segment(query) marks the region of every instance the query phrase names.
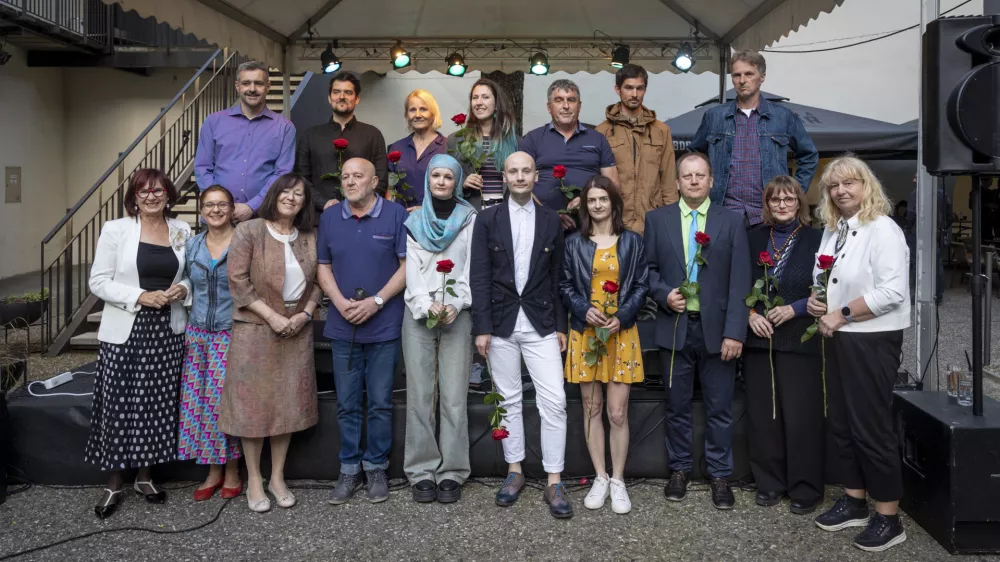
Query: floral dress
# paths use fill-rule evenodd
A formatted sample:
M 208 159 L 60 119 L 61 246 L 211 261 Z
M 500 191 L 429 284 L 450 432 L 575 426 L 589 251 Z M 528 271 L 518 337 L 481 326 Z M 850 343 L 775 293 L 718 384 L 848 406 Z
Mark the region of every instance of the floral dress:
M 607 343 L 608 355 L 598 358 L 598 362 L 593 366 L 588 366 L 585 361 L 586 354 L 591 350 L 588 344 L 591 338 L 596 338 L 596 328 L 588 325 L 583 334 L 575 330 L 570 331 L 567 357 L 564 373 L 566 380 L 572 383 L 589 382 L 596 380 L 600 382 L 617 382 L 629 384 L 643 381 L 644 375 L 638 329 L 636 325 L 610 336 Z M 619 268 L 616 246 L 596 251 L 593 263 L 590 300 L 604 303 L 608 298 L 601 287 L 607 281 L 618 282 Z M 618 311 L 616 306 L 609 309 L 612 314 Z M 617 293 L 612 298 L 617 306 Z

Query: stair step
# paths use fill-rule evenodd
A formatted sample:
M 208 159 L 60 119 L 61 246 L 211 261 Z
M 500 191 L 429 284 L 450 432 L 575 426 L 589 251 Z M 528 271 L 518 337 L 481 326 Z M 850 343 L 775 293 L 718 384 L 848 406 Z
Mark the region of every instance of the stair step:
M 71 348 L 80 349 L 96 349 L 100 347 L 100 342 L 98 338 L 98 333 L 96 332 L 89 332 L 78 335 L 70 339 L 70 344 Z
M 89 314 L 87 317 L 87 323 L 100 324 L 103 315 L 103 311 L 99 311 Z

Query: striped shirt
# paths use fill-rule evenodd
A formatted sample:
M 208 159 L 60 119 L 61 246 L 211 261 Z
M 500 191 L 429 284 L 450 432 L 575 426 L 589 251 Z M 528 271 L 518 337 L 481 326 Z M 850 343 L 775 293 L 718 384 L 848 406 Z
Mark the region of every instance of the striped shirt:
M 496 166 L 495 160 L 492 156 L 485 161 L 478 173 L 483 177 L 483 184 L 482 193 L 484 197 L 492 195 L 502 197 L 503 193 L 503 181 L 501 173 Z M 492 149 L 492 140 L 488 137 L 484 137 L 481 143 L 481 147 L 482 154 L 489 154 Z
M 762 223 L 763 188 L 759 129 L 760 115 L 756 108 L 748 115 L 741 110 L 736 112 L 735 121 L 735 132 L 732 155 L 730 163 L 728 188 L 723 202 L 724 206 L 746 216 L 750 225 Z

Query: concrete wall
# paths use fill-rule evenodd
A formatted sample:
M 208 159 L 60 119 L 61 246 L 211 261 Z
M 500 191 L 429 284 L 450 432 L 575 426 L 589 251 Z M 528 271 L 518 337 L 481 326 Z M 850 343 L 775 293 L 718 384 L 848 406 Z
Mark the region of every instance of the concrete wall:
M 10 61 L 0 68 L 0 173 L 7 166 L 20 166 L 22 173 L 21 203 L 8 203 L 0 195 L 0 279 L 39 269 L 39 242 L 65 211 L 64 145 L 65 121 L 63 101 L 63 72 L 59 69 L 26 68 L 24 52 L 8 44 L 5 49 L 13 54 Z

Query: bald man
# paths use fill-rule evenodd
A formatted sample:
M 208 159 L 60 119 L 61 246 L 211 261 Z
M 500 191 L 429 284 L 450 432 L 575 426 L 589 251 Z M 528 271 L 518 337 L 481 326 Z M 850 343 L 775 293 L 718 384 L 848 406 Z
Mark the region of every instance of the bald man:
M 507 202 L 483 209 L 477 219 L 473 235 L 470 283 L 472 293 L 473 331 L 479 353 L 487 358 L 496 389 L 504 398 L 501 405 L 507 412 L 502 424 L 510 434 L 503 442 L 505 458 L 509 465 L 508 475 L 496 496 L 496 503 L 503 507 L 514 505 L 525 483 L 521 463 L 525 457 L 525 441 L 522 412 L 521 358 L 525 361 L 536 391 L 536 400 L 541 422 L 541 444 L 544 470 L 549 474 L 544 496 L 554 518 L 569 518 L 573 513 L 561 476 L 564 464 L 567 419 L 561 353 L 566 347 L 567 319 L 559 294 L 563 257 L 563 233 L 557 211 L 535 204 L 531 195 L 538 177 L 533 158 L 525 152 L 516 152 L 507 157 L 502 174 L 507 187 Z
M 402 206 L 378 196 L 375 191 L 379 181 L 374 164 L 365 159 L 351 158 L 343 164 L 341 182 L 346 200 L 334 204 L 323 213 L 317 241 L 318 280 L 334 306 L 328 312 L 324 333 L 331 341 L 341 443 L 339 480 L 329 499 L 332 505 L 346 504 L 366 480 L 369 502 L 381 502 L 388 498 L 387 469 L 392 437 L 392 383 L 400 348 L 401 326 L 404 309 L 402 292 L 405 286 L 406 231 L 404 225 L 408 214 Z M 363 449 L 361 441 L 363 390 L 367 391 L 367 443 Z

